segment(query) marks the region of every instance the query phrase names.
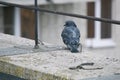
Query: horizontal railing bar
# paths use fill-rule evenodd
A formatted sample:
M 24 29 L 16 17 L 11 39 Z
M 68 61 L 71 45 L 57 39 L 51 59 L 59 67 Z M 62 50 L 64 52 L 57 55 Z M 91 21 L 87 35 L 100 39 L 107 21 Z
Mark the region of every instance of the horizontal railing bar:
M 45 9 L 41 8 L 33 7 L 23 5 L 11 3 L 0 1 L 0 4 L 11 6 L 13 6 L 27 9 L 35 10 L 35 9 L 39 11 L 44 12 L 56 14 L 61 15 L 74 17 L 79 18 L 87 19 L 92 20 L 99 21 L 107 23 L 117 24 L 120 25 L 120 21 L 116 20 L 113 20 L 104 18 L 100 18 L 91 16 L 87 16 L 76 14 L 67 13 L 55 11 Z

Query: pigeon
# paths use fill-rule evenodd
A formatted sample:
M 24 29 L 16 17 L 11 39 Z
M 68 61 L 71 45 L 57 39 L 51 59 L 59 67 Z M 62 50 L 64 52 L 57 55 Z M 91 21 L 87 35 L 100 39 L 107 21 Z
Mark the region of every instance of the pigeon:
M 72 53 L 77 53 L 78 51 L 79 53 L 78 48 L 80 44 L 79 42 L 80 38 L 80 32 L 76 25 L 74 21 L 66 21 L 64 26 L 65 26 L 61 34 L 62 39 L 64 43 L 67 47 Z

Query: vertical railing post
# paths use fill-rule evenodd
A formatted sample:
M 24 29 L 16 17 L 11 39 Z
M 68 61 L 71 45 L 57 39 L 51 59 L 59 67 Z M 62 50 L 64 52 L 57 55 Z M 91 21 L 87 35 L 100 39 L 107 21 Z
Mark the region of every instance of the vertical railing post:
M 39 48 L 38 43 L 38 12 L 36 8 L 34 12 L 35 14 L 34 13 L 35 17 L 35 49 L 38 49 Z M 37 0 L 35 0 L 35 7 L 37 8 L 38 7 Z

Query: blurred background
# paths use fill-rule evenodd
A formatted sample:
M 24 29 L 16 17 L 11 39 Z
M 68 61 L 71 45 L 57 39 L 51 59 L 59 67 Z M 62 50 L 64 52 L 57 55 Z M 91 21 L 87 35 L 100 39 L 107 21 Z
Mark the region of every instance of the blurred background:
M 38 19 L 39 31 L 38 29 L 39 35 L 39 39 L 43 41 L 51 44 L 60 45 L 64 45 L 61 38 L 61 33 L 64 27 L 65 26 L 63 26 L 66 20 L 73 20 L 77 25 L 80 30 L 81 34 L 81 38 L 80 42 L 83 44 L 84 48 L 85 48 L 96 53 L 102 53 L 107 55 L 109 55 L 105 53 L 118 53 L 119 55 L 120 49 L 120 36 L 119 38 L 120 32 L 120 25 L 111 24 L 95 21 L 78 18 L 71 17 L 59 15 L 52 14 L 48 13 L 40 12 L 38 13 L 39 17 Z M 89 16 L 93 16 L 101 18 L 106 18 L 116 20 L 120 20 L 120 10 L 119 8 L 120 0 L 38 0 L 38 4 L 40 8 L 44 8 L 45 9 L 58 11 L 63 12 L 72 13 Z M 2 5 L 0 5 L 0 32 L 17 36 L 26 37 L 24 38 L 34 39 L 34 11 L 20 8 Z M 34 0 L 5 0 L 6 1 L 4 2 L 9 2 L 23 5 L 30 6 L 34 6 Z M 1 0 L 1 1 L 5 1 L 3 0 Z

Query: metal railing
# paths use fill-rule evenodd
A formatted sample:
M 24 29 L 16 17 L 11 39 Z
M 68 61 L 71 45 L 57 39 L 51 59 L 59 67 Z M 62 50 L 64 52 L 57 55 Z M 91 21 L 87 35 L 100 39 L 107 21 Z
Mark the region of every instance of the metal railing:
M 120 25 L 120 21 L 116 20 L 113 20 L 104 18 L 100 18 L 91 16 L 87 16 L 76 14 L 67 13 L 63 12 L 56 11 L 44 9 L 43 8 L 39 8 L 37 4 L 37 0 L 35 0 L 34 7 L 27 6 L 18 4 L 11 3 L 2 1 L 0 1 L 0 5 L 1 4 L 9 6 L 12 6 L 21 8 L 33 10 L 35 11 L 35 48 L 36 48 L 40 47 L 38 45 L 38 24 L 37 26 L 38 22 L 38 18 L 37 20 L 38 16 L 37 13 L 38 11 L 43 12 L 55 14 L 60 15 L 68 16 L 73 17 L 86 19 L 91 20 L 99 21 L 107 23 Z
M 38 10 L 37 9 L 33 9 L 35 10 L 35 49 L 39 48 L 38 43 L 38 13 L 37 15 Z M 38 0 L 35 0 L 35 7 L 38 8 L 37 1 Z

